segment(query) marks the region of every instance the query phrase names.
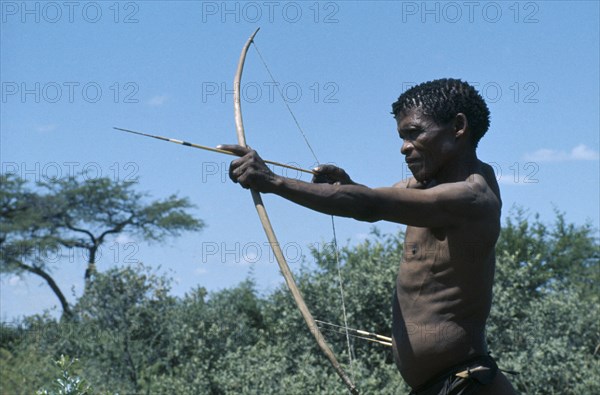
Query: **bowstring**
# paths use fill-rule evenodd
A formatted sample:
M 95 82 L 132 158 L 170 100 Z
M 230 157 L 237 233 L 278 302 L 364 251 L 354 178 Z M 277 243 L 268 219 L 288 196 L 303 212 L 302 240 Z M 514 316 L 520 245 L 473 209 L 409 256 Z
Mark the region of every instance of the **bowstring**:
M 334 253 L 338 275 L 338 280 L 340 288 L 340 295 L 342 306 L 342 310 L 346 336 L 349 362 L 353 380 L 354 380 L 354 371 L 352 354 L 352 350 L 350 344 L 350 335 L 348 329 L 348 324 L 343 284 L 341 272 L 341 266 L 339 257 L 338 246 L 334 216 L 330 215 L 331 219 L 333 238 Z M 252 43 L 256 51 L 272 82 L 275 86 L 280 97 L 292 118 L 297 128 L 301 134 L 316 163 L 321 163 L 318 158 L 304 131 L 288 103 L 279 85 L 276 81 L 273 74 L 267 64 L 258 47 L 254 41 Z

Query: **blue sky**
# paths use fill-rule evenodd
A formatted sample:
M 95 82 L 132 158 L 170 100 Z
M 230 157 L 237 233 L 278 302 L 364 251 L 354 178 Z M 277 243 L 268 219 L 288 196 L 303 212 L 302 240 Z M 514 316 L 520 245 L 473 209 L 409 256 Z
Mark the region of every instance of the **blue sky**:
M 599 225 L 599 3 L 594 1 L 474 2 L 197 2 L 193 1 L 73 2 L 1 2 L 1 99 L 0 152 L 3 173 L 14 172 L 31 181 L 87 170 L 114 178 L 138 180 L 138 188 L 159 199 L 175 193 L 188 197 L 198 206 L 193 212 L 207 223 L 207 229 L 156 246 L 125 236 L 109 242 L 99 263 L 99 269 L 139 261 L 170 271 L 177 282 L 173 291 L 180 296 L 199 284 L 213 291 L 237 284 L 252 272 L 261 291 L 268 292 L 282 282 L 248 193 L 227 180 L 227 166 L 231 158 L 113 131 L 113 125 L 169 136 L 211 146 L 236 141 L 232 107 L 232 81 L 241 48 L 254 29 L 262 27 L 255 40 L 320 160 L 340 165 L 357 181 L 370 186 L 387 186 L 409 175 L 402 158 L 390 104 L 411 84 L 444 77 L 461 78 L 477 86 L 492 110 L 491 128 L 478 147 L 479 158 L 493 164 L 501 184 L 505 215 L 517 204 L 551 222 L 555 208 L 565 212 L 569 221 Z M 248 143 L 266 158 L 308 168 L 316 164 L 255 51 L 250 49 L 242 82 L 243 106 Z M 297 270 L 309 246 L 331 240 L 330 218 L 268 195 L 264 201 L 293 270 Z M 56 313 L 56 298 L 39 278 L 6 274 L 0 278 L 0 318 L 5 321 L 49 309 Z M 53 264 L 55 277 L 72 302 L 81 293 L 84 262 L 78 255 Z M 354 244 L 366 238 L 373 225 L 340 218 L 335 224 L 340 244 Z M 397 232 L 399 224 L 377 223 L 383 232 Z

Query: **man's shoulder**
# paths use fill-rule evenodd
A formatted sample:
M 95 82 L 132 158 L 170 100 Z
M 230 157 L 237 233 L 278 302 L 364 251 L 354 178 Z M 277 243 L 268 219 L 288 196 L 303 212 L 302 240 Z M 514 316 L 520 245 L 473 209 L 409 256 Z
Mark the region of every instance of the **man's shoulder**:
M 437 202 L 446 202 L 446 209 L 452 211 L 462 212 L 459 223 L 464 226 L 468 226 L 474 222 L 483 221 L 497 221 L 500 217 L 502 202 L 501 204 L 500 193 L 496 178 L 492 167 L 484 162 L 480 162 L 464 180 L 454 182 L 435 184 L 429 188 L 436 198 Z
M 484 162 L 480 161 L 480 168 L 478 172 L 480 184 L 484 191 L 493 196 L 492 200 L 496 201 L 499 210 L 502 205 L 500 191 L 496 176 L 495 171 L 492 166 Z

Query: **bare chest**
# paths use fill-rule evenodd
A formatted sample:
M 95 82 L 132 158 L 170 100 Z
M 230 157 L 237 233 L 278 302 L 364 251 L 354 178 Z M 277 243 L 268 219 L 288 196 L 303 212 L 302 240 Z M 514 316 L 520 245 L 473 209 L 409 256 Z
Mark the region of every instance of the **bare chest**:
M 406 232 L 403 257 L 400 267 L 397 283 L 397 290 L 400 304 L 407 309 L 413 308 L 417 311 L 422 311 L 423 305 L 437 305 L 441 310 L 445 309 L 444 305 L 462 301 L 468 301 L 473 302 L 473 298 L 480 298 L 483 294 L 487 295 L 493 278 L 493 270 L 494 264 L 493 247 L 494 243 L 486 240 L 484 232 L 470 231 L 408 227 Z
M 453 264 L 450 249 L 448 232 L 443 229 L 435 229 L 408 227 L 406 232 L 403 257 L 400 267 L 397 286 L 399 294 L 404 296 L 405 303 L 419 299 L 423 302 L 432 302 L 431 297 L 436 298 L 442 296 L 440 292 L 445 293 L 443 288 L 453 282 L 452 277 L 456 276 L 456 269 Z

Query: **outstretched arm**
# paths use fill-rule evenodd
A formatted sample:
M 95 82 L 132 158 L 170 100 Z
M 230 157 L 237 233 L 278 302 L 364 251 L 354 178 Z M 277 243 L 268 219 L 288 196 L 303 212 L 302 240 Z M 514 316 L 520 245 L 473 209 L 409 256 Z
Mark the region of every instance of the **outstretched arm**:
M 421 227 L 437 227 L 458 225 L 471 218 L 479 216 L 497 205 L 483 177 L 476 174 L 468 181 L 444 184 L 426 189 L 407 188 L 403 182 L 392 187 L 380 188 L 371 188 L 353 183 L 344 185 L 314 184 L 278 176 L 271 172 L 255 151 L 234 145 L 228 145 L 219 147 L 243 156 L 230 164 L 230 178 L 245 188 L 250 188 L 265 193 L 274 193 L 298 204 L 326 214 L 353 218 L 358 220 L 372 222 L 383 220 Z
M 417 189 L 396 187 L 370 188 L 360 185 L 344 185 L 312 184 L 296 180 L 276 176 L 272 192 L 294 202 L 317 211 L 332 215 L 348 217 L 363 221 L 372 222 L 383 220 L 421 227 L 435 227 L 456 226 L 474 217 L 480 216 L 490 207 L 494 205 L 484 187 L 476 182 L 463 182 L 444 184 L 427 189 Z

